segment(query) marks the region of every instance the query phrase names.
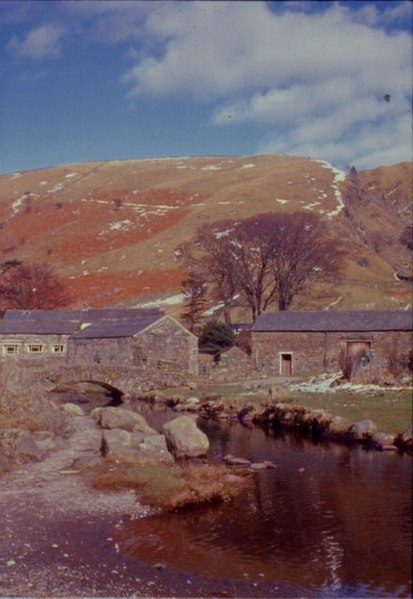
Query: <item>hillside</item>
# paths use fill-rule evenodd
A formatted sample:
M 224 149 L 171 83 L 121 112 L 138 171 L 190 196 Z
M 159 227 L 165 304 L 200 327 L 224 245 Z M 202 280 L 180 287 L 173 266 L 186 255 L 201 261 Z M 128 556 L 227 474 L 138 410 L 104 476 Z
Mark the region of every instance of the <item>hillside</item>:
M 316 290 L 311 296 L 297 298 L 296 308 L 322 308 L 330 305 L 336 308 L 395 308 L 407 306 L 411 300 L 411 285 L 405 281 L 396 281 L 395 272 L 411 277 L 411 252 L 399 242 L 400 234 L 412 218 L 412 163 L 404 163 L 348 175 L 323 161 L 279 155 L 261 155 L 244 157 L 192 157 L 80 163 L 0 176 L 0 259 L 19 259 L 30 262 L 48 262 L 68 284 L 79 306 L 132 306 L 163 300 L 168 311 L 179 314 L 178 297 L 183 270 L 177 249 L 182 242 L 189 239 L 202 223 L 228 218 L 241 218 L 270 211 L 308 210 L 325 215 L 330 234 L 340 239 L 349 253 L 345 275 L 333 288 Z

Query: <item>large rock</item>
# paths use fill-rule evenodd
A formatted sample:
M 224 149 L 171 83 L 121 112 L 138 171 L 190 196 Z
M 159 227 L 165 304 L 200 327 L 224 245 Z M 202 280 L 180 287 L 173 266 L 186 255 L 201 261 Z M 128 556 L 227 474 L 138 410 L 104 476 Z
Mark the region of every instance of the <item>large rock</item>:
M 209 441 L 207 436 L 198 428 L 194 419 L 188 415 L 184 415 L 166 423 L 163 427 L 162 432 L 164 433 L 169 451 L 177 458 L 183 458 L 200 457 L 206 455 L 209 448 Z
M 138 431 L 148 434 L 157 434 L 157 432 L 149 426 L 146 420 L 142 415 L 130 410 L 114 407 L 106 407 L 104 408 L 96 408 L 91 413 L 92 418 L 103 428 L 108 429 L 122 429 L 129 432 Z
M 110 430 L 105 430 L 102 435 L 101 451 L 104 456 L 110 455 L 115 456 L 130 455 L 136 453 L 136 449 L 131 446 L 131 433 L 122 429 L 112 429 Z
M 21 462 L 27 462 L 35 460 L 41 460 L 43 456 L 43 452 L 36 443 L 34 437 L 30 432 L 17 428 L 0 430 L 0 453 L 2 453 L 8 458 L 14 461 Z
M 369 419 L 365 419 L 355 423 L 350 427 L 349 431 L 353 438 L 357 441 L 369 441 L 373 435 L 377 432 L 377 426 L 373 421 Z
M 142 441 L 138 444 L 137 449 L 139 454 L 144 456 L 166 464 L 174 464 L 174 456 L 169 452 L 165 436 L 162 434 L 157 434 L 155 435 L 148 435 L 144 437 Z

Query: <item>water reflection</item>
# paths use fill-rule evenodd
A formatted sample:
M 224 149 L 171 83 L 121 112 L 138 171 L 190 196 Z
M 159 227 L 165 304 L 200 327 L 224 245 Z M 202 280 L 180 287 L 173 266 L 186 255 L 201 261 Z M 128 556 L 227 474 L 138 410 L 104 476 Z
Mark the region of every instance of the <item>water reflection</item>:
M 231 422 L 222 423 L 202 421 L 200 425 L 207 433 L 211 442 L 210 458 L 217 460 L 228 453 L 255 461 L 270 460 L 276 463 L 277 469 L 254 473 L 255 485 L 228 505 L 128 522 L 120 529 L 117 540 L 123 553 L 141 560 L 166 562 L 171 569 L 204 574 L 218 578 L 236 578 L 282 582 L 305 588 L 322 596 L 407 596 L 411 587 L 411 490 L 412 461 L 410 456 L 366 451 L 332 444 L 315 445 L 308 441 L 255 428 L 251 430 Z

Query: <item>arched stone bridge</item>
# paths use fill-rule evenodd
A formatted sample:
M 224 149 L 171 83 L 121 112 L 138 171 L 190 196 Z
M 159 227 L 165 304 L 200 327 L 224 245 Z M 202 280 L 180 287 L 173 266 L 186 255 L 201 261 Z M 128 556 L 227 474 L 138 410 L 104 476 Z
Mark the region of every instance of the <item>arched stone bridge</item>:
M 98 364 L 94 365 L 62 365 L 52 366 L 44 370 L 37 370 L 36 377 L 38 383 L 42 384 L 50 391 L 60 386 L 73 385 L 83 382 L 93 383 L 99 385 L 115 394 L 119 396 L 129 396 L 143 392 L 169 382 L 164 377 L 160 376 L 155 381 L 153 377 L 148 377 L 140 368 L 132 366 L 115 366 Z

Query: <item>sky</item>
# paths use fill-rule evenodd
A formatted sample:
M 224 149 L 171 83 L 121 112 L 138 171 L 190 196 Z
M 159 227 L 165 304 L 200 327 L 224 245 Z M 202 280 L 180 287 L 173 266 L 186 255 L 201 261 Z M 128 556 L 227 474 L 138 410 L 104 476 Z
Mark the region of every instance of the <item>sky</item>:
M 1 0 L 0 5 L 0 174 L 82 161 L 204 155 L 248 155 L 270 153 L 304 156 L 328 161 L 344 170 L 352 166 L 360 170 L 412 159 L 412 1 L 340 1 L 188 0 Z

